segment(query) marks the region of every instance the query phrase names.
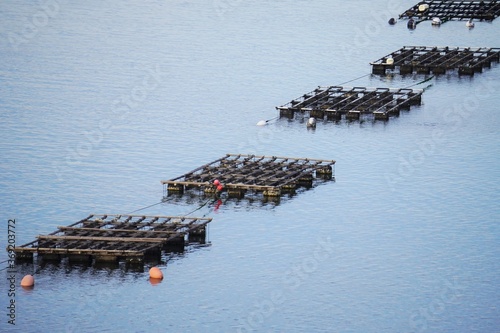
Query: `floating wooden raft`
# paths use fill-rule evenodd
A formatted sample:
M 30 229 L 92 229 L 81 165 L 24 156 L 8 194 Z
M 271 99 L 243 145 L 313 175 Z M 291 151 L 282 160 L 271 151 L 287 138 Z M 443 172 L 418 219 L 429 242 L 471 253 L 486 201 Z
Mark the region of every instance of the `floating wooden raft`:
M 328 87 L 320 87 L 282 106 L 276 107 L 280 112 L 280 117 L 286 117 L 293 119 L 296 112 L 308 113 L 310 117 L 314 117 L 317 119 L 340 120 L 343 114 L 348 119 L 359 119 L 361 114 L 373 114 L 376 119 L 387 120 L 390 115 L 398 115 L 400 110 L 404 109 L 408 109 L 413 105 L 420 105 L 423 90 L 419 89 L 395 88 L 376 88 L 354 87 L 330 86 Z
M 500 2 L 496 1 L 460 1 L 438 0 L 434 0 L 430 1 L 422 1 L 408 9 L 398 16 L 401 19 L 405 19 L 416 18 L 421 21 L 426 20 L 430 20 L 434 18 L 440 18 L 442 22 L 450 20 L 466 20 L 471 19 L 491 21 L 500 15 Z
M 404 47 L 385 56 L 371 63 L 373 74 L 385 74 L 387 69 L 394 70 L 397 66 L 400 74 L 410 74 L 414 72 L 422 74 L 444 74 L 449 71 L 458 69 L 458 74 L 472 75 L 476 72 L 482 72 L 483 68 L 490 68 L 492 62 L 498 62 L 500 59 L 500 48 L 494 48 L 480 47 L 476 48 L 466 47 L 443 47 L 411 46 L 404 46 Z
M 199 218 L 179 216 L 110 215 L 93 215 L 66 227 L 62 226 L 56 231 L 47 235 L 38 235 L 37 240 L 15 248 L 16 258 L 21 259 L 32 259 L 34 252 L 46 259 L 60 259 L 66 255 L 70 260 L 91 261 L 94 257 L 95 261 L 116 261 L 123 259 L 130 261 L 142 261 L 146 255 L 159 257 L 162 251 L 172 246 L 177 249 L 185 247 L 185 238 L 189 241 L 204 242 L 205 238 L 206 226 L 212 218 Z
M 194 188 L 203 189 L 205 193 L 214 193 L 216 189 L 212 182 L 216 179 L 222 183 L 229 196 L 240 198 L 248 191 L 262 192 L 264 196 L 277 197 L 284 193 L 293 193 L 298 186 L 312 187 L 314 173 L 316 178 L 327 179 L 332 179 L 335 161 L 327 160 L 266 156 L 231 154 L 226 154 L 226 156 L 197 168 L 181 176 L 168 180 L 161 181 L 164 187 L 164 194 L 182 193 L 187 189 Z

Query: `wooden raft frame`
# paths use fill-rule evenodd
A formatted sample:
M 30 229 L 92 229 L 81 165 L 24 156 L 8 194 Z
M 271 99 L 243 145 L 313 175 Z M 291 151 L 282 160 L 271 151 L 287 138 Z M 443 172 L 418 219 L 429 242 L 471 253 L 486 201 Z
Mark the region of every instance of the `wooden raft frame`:
M 483 68 L 490 68 L 492 62 L 499 62 L 500 58 L 500 48 L 482 47 L 441 47 L 435 46 L 431 47 L 427 46 L 405 46 L 371 63 L 372 67 L 372 73 L 377 74 L 384 75 L 388 69 L 393 70 L 398 68 L 400 74 L 410 74 L 414 72 L 421 74 L 430 74 L 431 72 L 435 75 L 445 74 L 449 71 L 453 71 L 458 70 L 458 75 L 467 75 L 472 76 L 477 72 L 482 72 Z M 389 63 L 388 59 L 393 59 Z
M 269 156 L 262 156 L 238 154 L 226 154 L 226 156 L 199 167 L 181 176 L 168 180 L 160 181 L 164 187 L 164 196 L 174 193 L 181 193 L 190 188 L 202 189 L 206 194 L 216 193 L 216 187 L 212 184 L 215 179 L 219 180 L 223 185 L 223 191 L 227 191 L 229 196 L 241 198 L 247 191 L 262 192 L 264 196 L 277 197 L 284 193 L 293 193 L 298 186 L 312 187 L 313 177 L 324 179 L 332 179 L 335 160 L 327 160 Z
M 36 240 L 15 248 L 16 258 L 23 259 L 32 259 L 35 252 L 45 258 L 56 259 L 66 256 L 75 260 L 117 261 L 123 259 L 130 261 L 143 261 L 145 255 L 159 256 L 161 251 L 173 245 L 177 248 L 185 246 L 186 237 L 188 242 L 204 242 L 206 233 L 206 225 L 213 219 L 179 216 L 114 215 L 110 214 L 91 214 L 86 218 L 67 226 L 59 226 L 58 230 L 46 235 L 39 235 Z
M 400 110 L 408 109 L 412 106 L 421 104 L 421 97 L 423 90 L 419 89 L 397 88 L 378 88 L 356 87 L 333 86 L 323 87 L 319 86 L 318 88 L 297 98 L 282 106 L 276 107 L 280 112 L 280 117 L 285 117 L 292 120 L 297 112 L 307 114 L 311 117 L 322 120 L 326 117 L 327 120 L 339 121 L 343 115 L 348 120 L 359 120 L 362 114 L 372 114 L 375 119 L 388 120 L 391 115 L 399 115 Z
M 430 0 L 426 1 L 422 1 L 408 9 L 398 16 L 401 19 L 405 19 L 416 18 L 420 21 L 431 20 L 436 17 L 441 19 L 442 23 L 451 20 L 466 20 L 473 19 L 481 21 L 492 21 L 500 15 L 500 2 L 495 0 L 491 1 L 461 1 L 439 0 Z M 424 4 L 429 5 L 428 9 L 421 11 L 419 10 L 419 6 Z

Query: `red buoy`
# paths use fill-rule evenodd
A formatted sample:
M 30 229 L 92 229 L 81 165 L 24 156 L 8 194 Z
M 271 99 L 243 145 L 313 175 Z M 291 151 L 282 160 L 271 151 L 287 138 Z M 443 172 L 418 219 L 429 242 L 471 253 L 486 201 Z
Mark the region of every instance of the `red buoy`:
M 223 185 L 221 184 L 220 183 L 217 187 L 217 191 L 222 191 L 223 189 Z
M 23 287 L 33 287 L 34 285 L 34 277 L 31 275 L 25 275 L 21 281 L 20 285 Z
M 157 267 L 153 267 L 149 270 L 150 278 L 154 279 L 158 279 L 159 280 L 163 279 L 163 274 L 161 270 Z
M 213 185 L 218 186 L 220 183 L 221 182 L 217 179 L 216 178 L 213 182 Z

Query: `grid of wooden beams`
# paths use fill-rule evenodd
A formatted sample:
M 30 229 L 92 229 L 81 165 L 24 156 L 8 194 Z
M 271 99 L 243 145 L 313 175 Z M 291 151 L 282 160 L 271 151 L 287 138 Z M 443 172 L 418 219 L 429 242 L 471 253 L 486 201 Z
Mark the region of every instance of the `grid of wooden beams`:
M 314 159 L 268 156 L 245 155 L 239 154 L 226 154 L 226 156 L 197 168 L 181 176 L 168 180 L 161 181 L 164 187 L 164 192 L 167 196 L 173 192 L 181 193 L 190 188 L 201 188 L 207 193 L 216 193 L 216 187 L 212 184 L 216 179 L 223 184 L 224 190 L 228 192 L 229 196 L 242 197 L 246 191 L 262 192 L 266 196 L 279 196 L 287 191 L 293 192 L 297 186 L 312 186 L 313 175 L 322 179 L 332 179 L 334 161 Z
M 442 22 L 450 20 L 466 20 L 473 19 L 481 21 L 492 21 L 500 15 L 500 2 L 496 1 L 460 1 L 438 0 L 432 0 L 430 1 L 422 1 L 408 9 L 398 16 L 401 19 L 405 19 L 416 18 L 421 21 L 426 20 L 430 20 L 434 18 L 440 18 Z
M 458 75 L 474 75 L 475 72 L 482 72 L 483 68 L 490 68 L 492 62 L 499 62 L 500 58 L 500 48 L 476 47 L 478 48 L 466 47 L 447 47 L 409 46 L 404 46 L 404 47 L 389 54 L 371 63 L 373 74 L 385 74 L 387 69 L 394 70 L 398 68 L 400 74 L 410 74 L 414 72 L 422 74 L 428 74 L 432 73 L 437 75 L 446 73 L 450 71 L 458 70 Z
M 359 119 L 362 114 L 371 114 L 377 119 L 387 120 L 392 115 L 398 115 L 400 110 L 405 109 L 409 109 L 411 105 L 421 105 L 421 95 L 423 91 L 419 89 L 397 88 L 377 88 L 355 87 L 331 86 L 327 87 L 319 87 L 312 91 L 301 96 L 282 106 L 276 107 L 280 112 L 280 117 L 287 117 L 293 119 L 296 112 L 305 113 L 317 119 L 340 120 L 343 115 L 348 119 Z
M 159 254 L 159 252 L 171 243 L 184 244 L 185 238 L 193 235 L 205 237 L 206 225 L 213 219 L 179 216 L 108 215 L 92 215 L 68 226 L 61 226 L 55 231 L 47 235 L 39 235 L 35 241 L 26 244 L 15 248 L 16 255 L 27 256 L 37 253 L 42 256 L 47 255 L 72 256 L 82 256 L 88 259 L 118 260 L 122 258 L 143 260 L 145 254 L 152 253 Z

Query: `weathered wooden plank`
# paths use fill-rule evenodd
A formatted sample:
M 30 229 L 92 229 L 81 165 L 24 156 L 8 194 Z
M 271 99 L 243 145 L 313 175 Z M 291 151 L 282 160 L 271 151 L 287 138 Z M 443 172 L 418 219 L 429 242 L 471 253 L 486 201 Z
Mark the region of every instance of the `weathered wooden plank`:
M 148 230 L 126 229 L 121 229 L 99 228 L 82 228 L 72 227 L 58 226 L 57 228 L 62 231 L 72 231 L 93 232 L 106 233 L 110 234 L 117 233 L 125 233 L 142 234 L 147 235 L 172 234 L 176 234 L 176 232 L 171 230 Z
M 259 156 L 255 155 L 254 157 L 259 158 L 269 158 L 286 160 L 305 161 L 319 161 L 327 163 L 335 163 L 335 160 L 316 159 L 312 158 L 306 158 L 290 157 L 270 156 Z M 233 156 L 254 156 L 252 155 L 244 155 L 228 154 L 226 155 Z
M 17 253 L 22 253 L 27 252 L 43 254 L 45 253 L 64 254 L 70 254 L 75 253 L 93 255 L 111 254 L 121 256 L 142 256 L 144 251 L 126 250 L 111 250 L 91 249 L 85 248 L 81 249 L 65 248 L 33 248 L 15 247 L 14 250 Z
M 57 240 L 57 241 L 61 240 L 82 241 L 86 240 L 91 241 L 96 241 L 119 242 L 135 242 L 148 243 L 146 242 L 159 243 L 164 242 L 168 240 L 167 238 L 143 238 L 121 237 L 101 237 L 95 236 L 97 237 L 87 236 L 68 236 L 46 235 L 40 235 L 36 237 L 40 240 Z

